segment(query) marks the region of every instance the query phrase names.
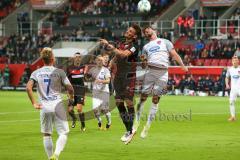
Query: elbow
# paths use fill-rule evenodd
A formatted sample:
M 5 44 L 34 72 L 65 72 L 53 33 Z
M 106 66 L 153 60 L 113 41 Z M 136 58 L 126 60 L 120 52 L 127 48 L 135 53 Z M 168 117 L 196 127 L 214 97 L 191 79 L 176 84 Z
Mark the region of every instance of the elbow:
M 32 90 L 30 86 L 27 85 L 26 87 L 26 91 L 29 92 Z

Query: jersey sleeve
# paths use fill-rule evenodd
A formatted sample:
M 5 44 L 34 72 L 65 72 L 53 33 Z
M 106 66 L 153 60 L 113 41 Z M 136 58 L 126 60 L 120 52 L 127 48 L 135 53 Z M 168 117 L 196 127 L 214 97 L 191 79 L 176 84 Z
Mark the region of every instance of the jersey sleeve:
M 146 45 L 145 45 L 142 50 L 142 55 L 147 56 L 147 54 Z
M 66 74 L 63 70 L 60 70 L 60 75 L 62 83 L 62 84 L 67 85 L 71 85 L 71 84 Z
M 30 79 L 30 80 L 34 80 L 32 81 L 37 82 L 37 78 L 36 71 L 35 71 L 31 74 Z
M 105 71 L 106 76 L 105 74 L 106 78 L 110 78 L 111 77 L 111 73 L 110 73 L 109 69 L 106 68 Z
M 174 50 L 174 47 L 172 43 L 173 42 L 168 41 L 170 40 L 165 40 L 166 46 L 166 47 L 169 53 L 173 48 Z

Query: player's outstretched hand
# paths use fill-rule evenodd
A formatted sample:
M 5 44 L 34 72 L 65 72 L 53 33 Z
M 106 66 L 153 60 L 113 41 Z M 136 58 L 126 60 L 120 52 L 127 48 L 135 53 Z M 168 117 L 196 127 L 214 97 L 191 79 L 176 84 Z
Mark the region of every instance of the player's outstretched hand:
M 187 73 L 188 72 L 190 71 L 188 69 L 185 65 L 184 67 L 183 65 L 182 70 Z
M 42 107 L 41 104 L 34 103 L 34 105 L 33 103 L 34 108 L 39 110 L 43 108 Z

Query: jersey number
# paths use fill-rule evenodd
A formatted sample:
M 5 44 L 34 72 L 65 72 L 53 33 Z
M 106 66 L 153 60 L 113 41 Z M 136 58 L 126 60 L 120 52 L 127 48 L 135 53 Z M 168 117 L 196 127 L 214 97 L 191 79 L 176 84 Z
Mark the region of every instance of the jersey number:
M 47 90 L 46 93 L 48 97 L 49 94 L 50 87 L 51 81 L 51 79 L 44 79 L 44 83 L 48 84 L 47 85 Z

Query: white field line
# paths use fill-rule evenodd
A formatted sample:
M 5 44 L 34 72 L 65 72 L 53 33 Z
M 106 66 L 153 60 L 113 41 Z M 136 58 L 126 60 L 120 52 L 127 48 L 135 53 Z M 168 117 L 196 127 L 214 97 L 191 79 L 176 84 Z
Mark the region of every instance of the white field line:
M 40 111 L 24 111 L 22 112 L 0 112 L 0 115 L 16 114 L 20 114 L 31 113 L 36 113 Z M 228 112 L 224 112 L 212 113 L 206 113 L 208 112 L 204 113 L 206 112 L 202 113 L 196 113 L 192 112 L 191 114 L 196 115 L 212 115 L 217 114 L 215 115 L 224 114 L 228 114 Z M 160 113 L 171 114 L 184 114 L 182 112 L 176 113 L 177 112 L 170 113 L 172 112 L 162 112 Z M 184 113 L 188 113 L 190 112 L 186 112 Z
M 39 121 L 39 119 L 29 119 L 27 120 L 14 120 L 4 121 L 0 121 L 0 125 L 2 123 L 7 123 L 5 124 L 10 123 L 23 122 L 28 122 Z
M 23 111 L 21 112 L 0 112 L 0 115 L 4 115 L 13 114 L 19 114 L 32 113 L 39 112 L 37 111 Z
M 4 120 L 5 121 L 0 121 L 0 123 L 8 123 L 23 122 L 28 122 L 39 121 L 39 119 L 30 119 L 24 120 L 25 119 L 21 120 L 6 120 L 8 121 Z M 228 114 L 230 113 L 192 113 L 192 115 L 221 115 Z M 111 117 L 120 117 L 115 115 L 116 116 L 114 116 L 114 115 Z M 169 114 L 171 113 L 167 113 L 165 114 Z M 174 113 L 172 114 L 176 114 L 178 113 Z M 10 112 L 13 113 L 15 112 Z

